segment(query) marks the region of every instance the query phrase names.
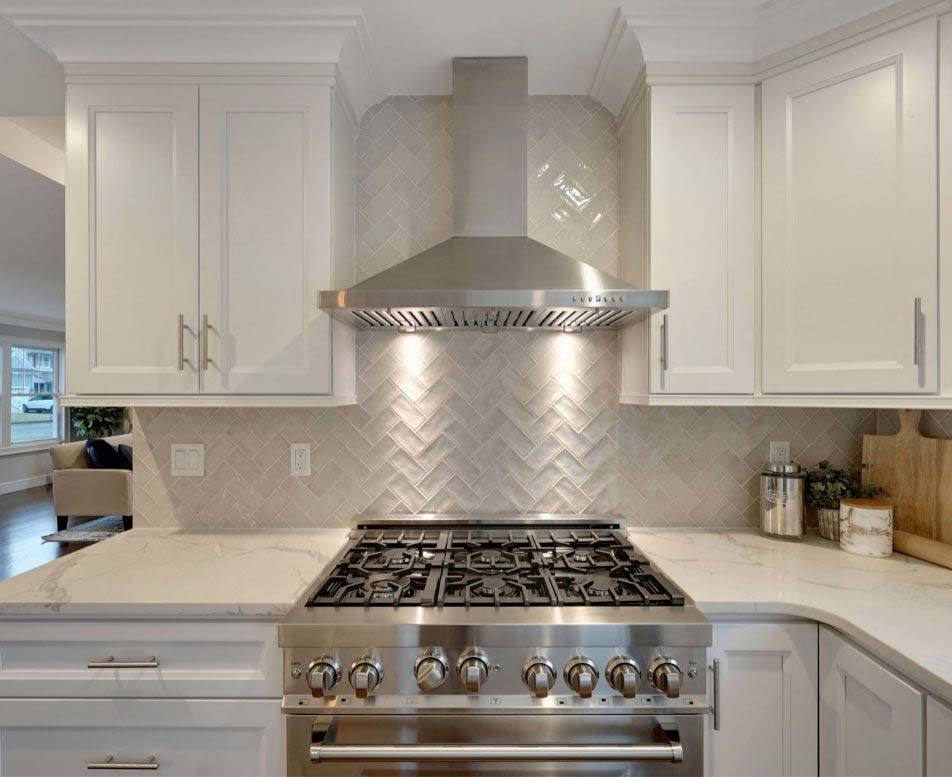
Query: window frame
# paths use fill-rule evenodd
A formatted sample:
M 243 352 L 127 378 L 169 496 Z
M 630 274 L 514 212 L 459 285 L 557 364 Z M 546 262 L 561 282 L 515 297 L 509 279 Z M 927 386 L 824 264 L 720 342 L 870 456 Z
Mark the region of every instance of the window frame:
M 45 450 L 64 441 L 65 425 L 65 413 L 60 401 L 64 386 L 63 365 L 63 342 L 27 337 L 15 337 L 7 335 L 0 335 L 0 456 L 28 452 Z M 53 351 L 53 376 L 54 390 L 47 392 L 30 392 L 30 394 L 52 394 L 56 403 L 56 411 L 54 415 L 55 436 L 39 440 L 33 440 L 14 443 L 10 440 L 11 434 L 12 414 L 11 401 L 14 393 L 12 389 L 12 351 L 14 347 L 29 347 L 49 349 Z

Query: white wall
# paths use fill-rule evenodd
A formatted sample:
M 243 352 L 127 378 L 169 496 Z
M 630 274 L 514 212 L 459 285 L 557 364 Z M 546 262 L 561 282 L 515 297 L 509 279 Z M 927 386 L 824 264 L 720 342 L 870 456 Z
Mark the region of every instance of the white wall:
M 0 495 L 45 484 L 51 481 L 52 468 L 49 453 L 45 450 L 0 456 Z
M 23 323 L 39 328 L 62 330 L 64 317 L 65 281 L 64 187 L 57 183 L 5 157 L 0 155 L 0 323 Z

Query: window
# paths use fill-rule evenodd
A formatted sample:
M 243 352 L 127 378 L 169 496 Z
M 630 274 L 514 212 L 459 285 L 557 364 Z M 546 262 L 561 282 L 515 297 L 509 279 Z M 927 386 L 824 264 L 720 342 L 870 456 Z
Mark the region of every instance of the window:
M 54 344 L 10 341 L 0 341 L 0 353 L 3 368 L 0 391 L 0 449 L 8 449 L 61 439 L 63 423 L 58 400 L 60 381 L 60 348 Z

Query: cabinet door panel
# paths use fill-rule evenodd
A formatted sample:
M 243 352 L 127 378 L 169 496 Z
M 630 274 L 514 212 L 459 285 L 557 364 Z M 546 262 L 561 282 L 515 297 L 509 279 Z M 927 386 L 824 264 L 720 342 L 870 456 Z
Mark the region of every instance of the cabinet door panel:
M 756 305 L 755 292 L 754 168 L 755 148 L 753 86 L 664 86 L 651 89 L 650 255 L 652 287 L 671 291 L 670 309 L 652 318 L 652 341 L 666 351 L 663 368 L 661 358 L 653 359 L 652 391 L 676 393 L 754 393 Z M 662 335 L 662 321 L 666 321 L 666 332 Z
M 57 777 L 87 773 L 87 764 L 103 764 L 111 757 L 115 762 L 142 763 L 153 757 L 158 764 L 157 774 L 179 777 L 200 775 L 229 777 L 285 774 L 280 699 L 223 701 L 217 700 L 58 699 L 4 699 L 0 701 L 0 773 L 20 777 Z
M 936 21 L 928 19 L 765 80 L 763 89 L 763 261 L 764 388 L 766 392 L 885 393 L 935 392 L 937 388 Z M 921 300 L 921 313 L 916 321 L 916 300 Z M 922 345 L 916 355 L 917 326 Z
M 770 624 L 751 623 L 747 624 L 715 624 L 712 657 L 719 661 L 720 687 L 719 730 L 708 730 L 708 774 L 729 776 L 812 775 L 817 774 L 817 625 L 813 623 Z
M 927 723 L 926 744 L 926 777 L 949 777 L 952 773 L 952 708 L 931 697 L 927 699 L 926 716 Z
M 866 777 L 919 775 L 923 774 L 923 694 L 828 628 L 820 626 L 820 773 L 824 775 L 862 775 Z
M 317 309 L 318 290 L 331 287 L 330 194 L 330 88 L 313 86 L 214 86 L 201 86 L 202 254 L 201 310 L 208 319 L 208 364 L 202 366 L 203 391 L 210 393 L 323 394 L 331 391 L 331 328 L 328 316 Z
M 67 155 L 69 185 L 67 189 L 67 391 L 78 393 L 189 393 L 197 390 L 196 339 L 198 296 L 198 89 L 194 86 L 130 85 L 122 86 L 76 86 L 68 88 Z M 185 362 L 179 367 L 179 337 Z M 180 314 L 187 330 L 180 332 L 178 322 Z

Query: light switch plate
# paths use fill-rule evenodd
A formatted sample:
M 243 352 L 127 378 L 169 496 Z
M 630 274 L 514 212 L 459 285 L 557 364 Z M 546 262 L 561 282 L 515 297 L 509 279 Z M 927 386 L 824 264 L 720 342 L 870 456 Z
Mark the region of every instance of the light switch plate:
M 171 444 L 170 474 L 174 477 L 204 477 L 204 444 Z
M 291 476 L 311 476 L 312 472 L 311 467 L 311 447 L 310 443 L 291 443 L 290 448 Z

